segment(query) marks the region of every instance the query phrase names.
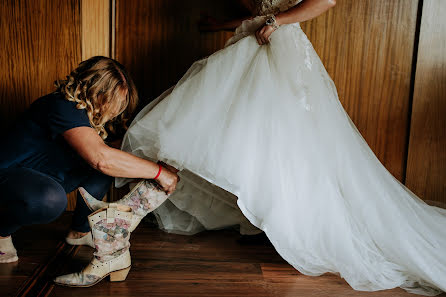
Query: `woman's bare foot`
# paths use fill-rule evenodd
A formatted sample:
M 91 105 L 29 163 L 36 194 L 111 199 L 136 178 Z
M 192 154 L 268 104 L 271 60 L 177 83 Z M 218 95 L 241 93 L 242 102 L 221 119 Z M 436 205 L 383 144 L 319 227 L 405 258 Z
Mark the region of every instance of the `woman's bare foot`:
M 0 237 L 0 263 L 10 263 L 18 261 L 17 252 L 12 242 L 12 240 L 11 236 L 7 236 L 9 237 Z
M 67 235 L 65 239 L 68 244 L 73 245 L 84 245 L 89 246 L 95 248 L 92 238 L 91 232 L 81 232 L 73 230 L 70 230 Z

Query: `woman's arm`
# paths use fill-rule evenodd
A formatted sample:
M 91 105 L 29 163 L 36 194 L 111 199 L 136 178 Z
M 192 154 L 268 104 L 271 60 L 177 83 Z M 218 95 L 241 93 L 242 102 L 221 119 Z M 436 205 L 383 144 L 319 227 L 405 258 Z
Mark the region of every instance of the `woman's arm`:
M 336 0 L 304 0 L 295 6 L 286 11 L 280 13 L 276 15 L 276 19 L 277 25 L 289 24 L 299 22 L 303 22 L 314 18 L 322 14 L 328 10 L 336 5 Z
M 227 31 L 232 31 L 236 29 L 237 27 L 241 25 L 244 20 L 252 18 L 251 16 L 247 16 L 231 20 L 221 22 L 214 18 L 209 16 L 203 15 L 198 24 L 199 28 L 200 31 L 205 32 Z
M 233 31 L 242 24 L 243 21 L 253 18 L 255 11 L 255 6 L 253 0 L 238 0 L 239 5 L 235 5 L 234 9 L 237 13 L 237 17 L 233 19 L 225 21 L 220 21 L 212 17 L 205 14 L 202 15 L 200 20 L 198 24 L 200 31 L 207 31 L 212 32 L 224 30 Z
M 289 24 L 293 23 L 306 21 L 314 18 L 320 15 L 329 9 L 336 5 L 336 0 L 304 0 L 295 6 L 286 11 L 279 13 L 275 16 L 277 25 Z M 257 40 L 260 45 L 265 44 L 269 42 L 269 36 L 276 30 L 271 26 L 263 26 L 256 32 L 256 36 Z
M 93 128 L 87 127 L 78 127 L 66 131 L 62 134 L 65 140 L 87 163 L 95 169 L 107 175 L 115 177 L 137 178 L 152 179 L 158 174 L 159 166 L 155 163 L 135 156 L 126 152 L 107 146 L 102 139 Z M 164 168 L 157 180 L 167 193 L 172 193 L 175 189 L 178 180 L 178 176 L 170 171 Z

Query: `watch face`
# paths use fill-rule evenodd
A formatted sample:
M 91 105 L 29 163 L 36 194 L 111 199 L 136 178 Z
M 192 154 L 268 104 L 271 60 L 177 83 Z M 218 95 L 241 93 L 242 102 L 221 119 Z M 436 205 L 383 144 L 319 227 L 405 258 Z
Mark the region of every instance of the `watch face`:
M 272 19 L 267 19 L 266 22 L 267 25 L 272 25 L 273 21 L 272 23 Z

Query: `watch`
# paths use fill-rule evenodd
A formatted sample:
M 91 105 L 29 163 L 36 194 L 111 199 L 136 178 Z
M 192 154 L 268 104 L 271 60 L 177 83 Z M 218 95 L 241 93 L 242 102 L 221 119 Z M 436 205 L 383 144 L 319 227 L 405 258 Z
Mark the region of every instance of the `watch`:
M 272 26 L 276 31 L 279 27 L 279 25 L 277 25 L 276 19 L 275 15 L 268 15 L 268 18 L 266 20 L 265 25 L 270 26 Z

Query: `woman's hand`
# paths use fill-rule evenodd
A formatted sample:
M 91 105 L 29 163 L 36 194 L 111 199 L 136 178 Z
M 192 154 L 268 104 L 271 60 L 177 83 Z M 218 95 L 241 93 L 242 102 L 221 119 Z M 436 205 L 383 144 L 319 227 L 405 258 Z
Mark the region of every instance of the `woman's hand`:
M 258 44 L 261 45 L 267 44 L 269 43 L 271 34 L 276 30 L 273 26 L 265 25 L 264 25 L 258 29 L 255 34 Z
M 282 26 L 280 25 L 302 22 L 315 18 L 336 5 L 336 0 L 306 0 L 301 2 L 287 10 L 279 13 L 275 15 L 276 22 L 275 22 L 277 26 Z M 256 31 L 255 35 L 260 46 L 261 45 L 269 43 L 269 39 L 271 35 L 276 29 L 272 26 L 265 25 Z
M 175 173 L 170 171 L 163 167 L 160 175 L 156 180 L 163 188 L 166 193 L 170 194 L 174 192 L 179 179 L 178 175 Z
M 162 161 L 159 161 L 156 163 L 166 168 L 170 171 L 174 173 L 178 173 L 179 171 L 178 169 Z

